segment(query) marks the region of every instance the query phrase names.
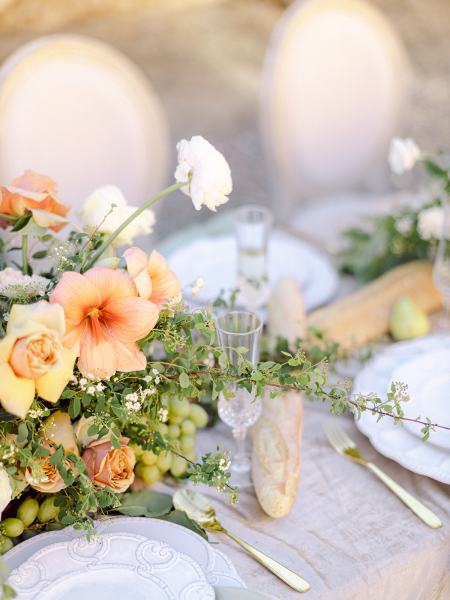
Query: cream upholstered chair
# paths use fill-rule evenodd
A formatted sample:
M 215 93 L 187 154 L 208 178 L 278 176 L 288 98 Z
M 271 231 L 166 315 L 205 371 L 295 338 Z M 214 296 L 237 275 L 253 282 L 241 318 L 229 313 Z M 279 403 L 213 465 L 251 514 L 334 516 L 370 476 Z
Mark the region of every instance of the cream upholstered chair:
M 0 182 L 5 185 L 22 173 L 24 169 L 31 169 L 50 176 L 59 184 L 60 197 L 76 210 L 91 191 L 100 185 L 111 184 L 119 186 L 131 204 L 139 204 L 166 183 L 169 160 L 169 141 L 167 121 L 159 100 L 145 76 L 129 59 L 108 45 L 90 38 L 68 34 L 58 34 L 37 39 L 27 44 L 12 54 L 0 68 Z
M 391 25 L 380 12 L 362 0 L 299 0 L 288 9 L 276 28 L 267 52 L 263 76 L 261 103 L 261 123 L 263 139 L 274 185 L 276 205 L 284 204 L 284 213 L 290 212 L 305 199 L 348 191 L 358 187 L 381 190 L 387 181 L 386 155 L 390 139 L 399 132 L 402 112 L 405 108 L 409 77 L 408 64 L 403 47 Z

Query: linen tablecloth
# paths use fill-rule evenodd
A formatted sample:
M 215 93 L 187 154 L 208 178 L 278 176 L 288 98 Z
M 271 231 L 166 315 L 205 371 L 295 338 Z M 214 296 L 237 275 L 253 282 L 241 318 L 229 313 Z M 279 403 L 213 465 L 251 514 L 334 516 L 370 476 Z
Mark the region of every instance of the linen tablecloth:
M 260 508 L 252 489 L 240 493 L 239 503 L 232 508 L 223 498 L 205 489 L 225 527 L 304 577 L 311 585 L 311 590 L 303 597 L 313 600 L 447 600 L 450 596 L 450 487 L 412 473 L 377 453 L 358 430 L 350 417 L 331 417 L 323 406 L 306 401 L 302 450 L 302 470 L 297 499 L 289 516 L 278 520 L 268 517 Z M 420 499 L 441 518 L 444 526 L 436 531 L 427 527 L 366 469 L 340 456 L 331 448 L 322 430 L 323 424 L 329 419 L 337 419 L 366 455 L 409 491 Z M 270 593 L 282 600 L 299 599 L 299 594 L 292 590 L 243 552 L 237 545 L 222 534 L 213 533 L 209 536 L 231 559 L 249 588 Z M 210 431 L 202 432 L 199 437 L 200 448 L 214 450 L 217 443 L 223 448 L 234 448 L 230 432 L 223 424 Z

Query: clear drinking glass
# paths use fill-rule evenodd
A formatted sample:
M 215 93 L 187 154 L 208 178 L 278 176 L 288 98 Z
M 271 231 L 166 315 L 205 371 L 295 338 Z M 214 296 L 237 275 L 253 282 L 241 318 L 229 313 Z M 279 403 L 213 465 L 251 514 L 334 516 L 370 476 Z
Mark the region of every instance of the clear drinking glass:
M 234 393 L 234 397 L 227 399 L 220 394 L 218 404 L 218 410 L 221 420 L 231 427 L 236 444 L 236 451 L 233 456 L 232 465 L 232 482 L 241 487 L 251 486 L 250 471 L 250 458 L 246 448 L 246 436 L 249 427 L 256 423 L 261 413 L 261 399 L 232 383 L 230 389 Z M 262 321 L 254 313 L 242 311 L 233 311 L 217 318 L 217 331 L 220 345 L 225 349 L 231 365 L 238 367 L 238 355 L 236 348 L 246 348 L 248 351 L 244 358 L 256 366 L 259 356 L 259 346 L 262 327 Z
M 444 315 L 438 324 L 439 329 L 446 332 L 450 331 L 450 206 L 448 200 L 443 200 L 444 204 L 443 208 L 444 214 L 442 233 L 439 242 L 433 270 L 433 279 L 436 286 L 443 294 Z
M 235 232 L 237 244 L 237 287 L 239 291 L 237 300 L 239 305 L 249 310 L 254 311 L 265 305 L 268 299 L 270 290 L 268 281 L 267 260 L 268 239 L 272 223 L 272 213 L 264 207 L 255 204 L 244 206 L 235 212 Z

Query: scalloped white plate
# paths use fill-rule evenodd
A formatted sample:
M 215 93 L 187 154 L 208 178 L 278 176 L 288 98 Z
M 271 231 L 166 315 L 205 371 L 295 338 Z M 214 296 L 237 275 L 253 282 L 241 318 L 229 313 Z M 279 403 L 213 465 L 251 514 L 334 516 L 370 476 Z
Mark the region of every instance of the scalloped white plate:
M 199 565 L 190 557 L 175 550 L 167 544 L 138 535 L 127 533 L 103 534 L 89 542 L 85 537 L 48 546 L 40 550 L 23 564 L 12 572 L 8 581 L 16 592 L 18 600 L 62 600 L 121 600 L 125 598 L 129 600 L 214 600 L 215 594 Z
M 103 521 L 96 521 L 95 526 L 98 535 L 125 532 L 141 535 L 156 540 L 167 543 L 173 548 L 190 556 L 199 564 L 209 583 L 214 586 L 224 586 L 242 588 L 246 587 L 232 563 L 226 556 L 198 535 L 184 527 L 161 520 L 142 517 L 127 517 L 116 517 Z M 67 542 L 84 536 L 84 532 L 68 527 L 62 530 L 40 534 L 16 546 L 4 555 L 8 568 L 12 570 L 18 567 L 35 553 L 48 545 L 60 542 Z
M 336 292 L 338 281 L 336 272 L 328 259 L 309 244 L 282 232 L 276 231 L 270 236 L 268 255 L 268 273 L 270 287 L 283 277 L 294 277 L 300 285 L 304 296 L 306 310 L 310 310 L 328 301 Z M 220 295 L 221 290 L 233 290 L 236 286 L 236 265 L 237 255 L 235 238 L 231 234 L 217 237 L 206 237 L 195 239 L 174 251 L 169 257 L 170 266 L 177 273 L 183 288 L 186 288 L 189 296 L 189 287 L 200 277 L 204 279 L 205 284 L 199 295 L 195 299 L 196 303 L 206 304 Z
M 392 377 L 393 381 L 401 381 L 407 383 L 410 401 L 404 405 L 404 415 L 412 419 L 428 417 L 432 422 L 450 426 L 450 349 L 427 353 L 425 357 L 421 355 L 407 362 L 394 370 Z M 435 429 L 430 437 L 430 443 L 450 450 L 450 430 Z M 422 437 L 421 430 L 422 426 L 407 420 L 404 424 L 406 429 L 418 437 Z
M 382 454 L 395 461 L 409 470 L 450 485 L 450 451 L 427 442 L 423 442 L 400 424 L 395 425 L 392 419 L 386 417 L 378 422 L 369 412 L 362 413 L 361 419 L 355 419 L 356 425 L 361 432 L 367 436 L 374 447 Z M 375 393 L 384 398 L 395 369 L 409 361 L 418 357 L 426 358 L 427 354 L 439 350 L 450 350 L 450 336 L 430 336 L 416 340 L 398 343 L 381 352 L 365 367 L 359 373 L 354 380 L 353 393 L 360 393 L 364 394 Z

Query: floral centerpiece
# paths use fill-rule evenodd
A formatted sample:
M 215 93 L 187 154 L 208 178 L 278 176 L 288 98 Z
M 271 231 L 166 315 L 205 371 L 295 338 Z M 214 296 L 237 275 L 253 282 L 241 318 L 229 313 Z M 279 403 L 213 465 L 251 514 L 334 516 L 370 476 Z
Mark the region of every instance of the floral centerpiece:
M 417 259 L 433 260 L 443 228 L 445 200 L 450 196 L 450 164 L 447 156 L 440 154 L 436 155 L 422 151 L 412 139 L 401 139 L 395 138 L 390 145 L 389 161 L 392 172 L 399 176 L 414 168 L 417 163 L 421 163 L 433 182 L 427 194 L 427 199 L 416 206 L 403 206 L 391 213 L 379 216 L 369 216 L 367 226 L 355 227 L 345 231 L 344 235 L 349 243 L 341 258 L 342 270 L 353 274 L 363 282 L 372 280 L 395 266 Z
M 303 391 L 308 397 L 329 402 L 333 413 L 370 411 L 379 418 L 385 416 L 401 420 L 405 388 L 394 386 L 386 399 L 350 395 L 348 384 L 327 383 L 328 360 L 337 353 L 334 344 L 328 354 L 317 347 L 306 348 L 300 339 L 295 348 L 284 347 L 274 357 L 268 356 L 256 368 L 245 359 L 245 349 L 239 350 L 239 367 L 229 365 L 226 352 L 216 344 L 214 321 L 208 309 L 190 312 L 184 307 L 180 282 L 164 258 L 155 249 L 149 256 L 132 242 L 136 235 L 150 232 L 155 220 L 149 207 L 178 189 L 190 196 L 197 211 L 204 205 L 212 210 L 226 202 L 233 187 L 229 167 L 223 156 L 200 136 L 179 143 L 175 182 L 139 208 L 130 206 L 118 189 L 108 186 L 94 192 L 86 201 L 80 215 L 83 229 L 68 221 L 69 208 L 59 199 L 55 182 L 30 170 L 0 190 L 1 245 L 0 296 L 1 323 L 0 338 L 0 552 L 5 553 L 14 543 L 45 530 L 71 525 L 90 528 L 95 517 L 118 513 L 165 518 L 200 530 L 183 514 L 173 509 L 170 496 L 141 489 L 167 474 L 212 486 L 236 499 L 236 490 L 230 485 L 228 453 L 205 454 L 198 461 L 195 452 L 195 429 L 207 425 L 208 415 L 201 403 L 231 394 L 231 381 L 261 396 L 267 388 L 275 394 L 291 389 Z M 422 420 L 425 436 L 438 425 Z

